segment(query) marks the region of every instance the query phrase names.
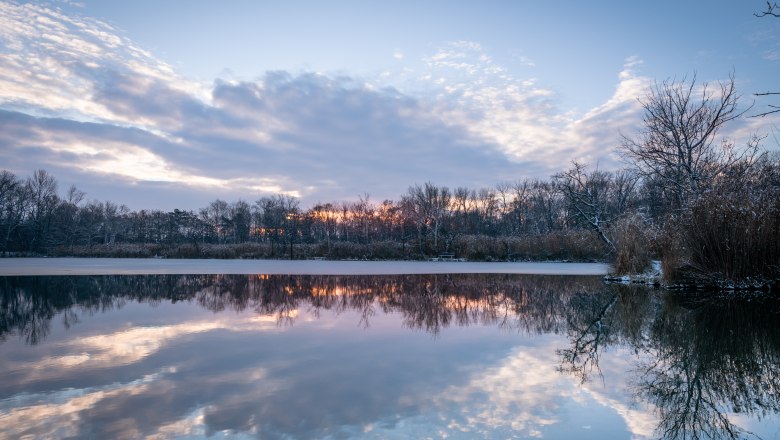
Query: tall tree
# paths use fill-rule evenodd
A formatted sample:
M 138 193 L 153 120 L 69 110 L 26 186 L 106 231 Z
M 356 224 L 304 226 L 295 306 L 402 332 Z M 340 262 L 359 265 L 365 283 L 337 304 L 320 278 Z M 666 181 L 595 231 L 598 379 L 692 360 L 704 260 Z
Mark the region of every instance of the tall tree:
M 417 225 L 418 233 L 418 244 L 421 255 L 425 253 L 424 242 L 429 230 L 433 238 L 433 251 L 438 252 L 440 234 L 442 226 L 451 213 L 450 206 L 452 198 L 450 190 L 445 186 L 439 187 L 427 181 L 423 186 L 415 185 L 409 188 L 406 195 L 401 199 L 405 209 Z
M 275 255 L 277 244 L 281 244 L 283 254 L 287 245 L 289 244 L 290 254 L 291 259 L 293 256 L 293 245 L 295 238 L 298 234 L 297 228 L 299 221 L 300 212 L 298 200 L 292 196 L 284 195 L 275 195 L 277 196 L 264 197 L 255 202 L 255 209 L 256 223 L 259 227 L 262 237 L 270 242 L 272 255 Z
M 9 251 L 14 249 L 19 240 L 12 239 L 18 234 L 24 218 L 30 200 L 28 188 L 22 181 L 9 171 L 3 170 L 0 174 L 0 226 L 2 229 L 2 246 L 0 250 L 4 251 Z
M 226 226 L 227 219 L 229 218 L 229 207 L 227 202 L 223 200 L 217 199 L 210 203 L 209 206 L 200 210 L 200 216 L 203 221 L 208 224 L 213 232 L 213 235 L 217 237 L 218 243 L 223 244 L 227 233 Z
M 230 205 L 229 212 L 230 233 L 233 243 L 242 243 L 248 241 L 249 237 L 251 222 L 251 209 L 248 203 L 242 200 L 238 200 Z
M 680 81 L 672 79 L 654 85 L 642 103 L 644 109 L 643 130 L 637 137 L 624 136 L 621 148 L 622 154 L 633 163 L 642 176 L 658 179 L 659 183 L 676 195 L 677 206 L 682 206 L 690 199 L 698 196 L 711 182 L 713 178 L 735 163 L 755 155 L 760 141 L 754 137 L 744 148 L 739 148 L 726 139 L 719 140 L 718 135 L 723 126 L 744 114 L 745 110 L 739 110 L 734 76 L 730 75 L 729 80 L 720 83 L 714 89 L 705 83 L 697 87 L 695 74 L 689 82 L 685 77 Z
M 59 199 L 57 195 L 57 183 L 55 178 L 43 169 L 40 169 L 35 171 L 31 177 L 27 180 L 26 185 L 30 198 L 29 212 L 30 232 L 29 250 L 40 250 L 44 248 L 48 239 L 51 226 L 53 213 L 58 203 Z
M 634 188 L 637 180 L 630 174 L 622 172 L 617 174 L 596 170 L 588 172 L 583 164 L 574 162 L 571 169 L 553 176 L 558 188 L 564 195 L 575 217 L 592 228 L 611 250 L 616 250 L 616 246 L 606 233 L 606 229 L 614 220 L 625 212 L 634 197 Z
M 54 216 L 53 235 L 53 244 L 64 245 L 69 247 L 74 245 L 77 239 L 79 231 L 79 225 L 78 221 L 79 211 L 79 206 L 86 194 L 82 191 L 77 189 L 75 185 L 71 185 L 64 199 L 60 201 L 55 210 Z

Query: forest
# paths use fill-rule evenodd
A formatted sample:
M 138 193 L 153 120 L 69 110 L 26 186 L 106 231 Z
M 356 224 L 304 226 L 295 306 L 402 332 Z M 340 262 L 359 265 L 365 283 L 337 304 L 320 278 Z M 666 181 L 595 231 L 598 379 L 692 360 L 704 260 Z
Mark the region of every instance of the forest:
M 55 176 L 42 169 L 25 178 L 4 169 L 0 175 L 0 254 L 7 256 L 77 256 L 186 258 L 397 259 L 461 258 L 485 261 L 543 260 L 606 261 L 613 263 L 615 274 L 642 273 L 654 259 L 660 259 L 667 282 L 726 288 L 770 289 L 780 277 L 780 155 L 763 150 L 766 138 L 756 134 L 741 146 L 720 135 L 721 128 L 744 116 L 733 76 L 718 84 L 698 84 L 695 77 L 656 83 L 640 101 L 644 110 L 642 126 L 634 135 L 625 135 L 617 150 L 629 166 L 622 170 L 608 172 L 576 161 L 548 179 L 523 179 L 486 188 L 448 187 L 429 182 L 412 185 L 395 200 L 374 201 L 367 193 L 352 201 L 333 201 L 302 208 L 298 199 L 287 195 L 264 196 L 256 200 L 215 200 L 197 211 L 130 210 L 118 201 L 88 200 L 84 192 L 73 186 L 61 193 Z

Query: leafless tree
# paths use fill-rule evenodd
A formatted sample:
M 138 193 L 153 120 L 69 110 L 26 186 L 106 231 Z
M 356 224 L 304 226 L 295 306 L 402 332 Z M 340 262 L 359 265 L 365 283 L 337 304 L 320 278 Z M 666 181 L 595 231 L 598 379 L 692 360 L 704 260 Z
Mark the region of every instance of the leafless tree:
M 452 195 L 450 191 L 446 186 L 439 187 L 427 181 L 423 186 L 417 185 L 411 186 L 402 198 L 402 204 L 407 214 L 412 218 L 418 229 L 418 243 L 421 255 L 425 253 L 423 244 L 425 234 L 429 229 L 433 237 L 433 251 L 438 253 L 438 248 L 441 229 L 445 221 L 451 213 L 450 206 Z
M 634 189 L 637 180 L 635 176 L 627 172 L 621 172 L 616 175 L 612 173 L 596 170 L 587 173 L 585 165 L 573 161 L 572 168 L 554 176 L 558 190 L 562 192 L 568 203 L 575 217 L 584 222 L 597 233 L 610 249 L 614 251 L 616 247 L 606 233 L 606 229 L 615 219 L 626 211 L 632 202 L 635 193 Z
M 30 202 L 28 188 L 21 179 L 17 178 L 13 173 L 3 170 L 0 174 L 0 226 L 2 229 L 2 246 L 0 250 L 7 251 L 11 248 L 14 241 L 11 236 L 16 233 L 23 222 L 24 216 Z
M 44 242 L 48 235 L 52 220 L 52 215 L 59 201 L 57 194 L 57 183 L 55 178 L 45 170 L 41 169 L 35 171 L 31 177 L 27 179 L 25 186 L 30 197 L 29 213 L 28 216 L 30 220 L 32 231 L 32 235 L 29 244 L 30 250 L 34 250 L 42 248 L 46 244 Z
M 255 223 L 263 230 L 262 235 L 264 238 L 269 240 L 272 246 L 272 255 L 276 256 L 274 246 L 278 241 L 281 246 L 281 250 L 283 254 L 289 244 L 290 259 L 294 258 L 293 244 L 299 232 L 298 227 L 300 219 L 300 213 L 299 202 L 297 198 L 287 195 L 275 195 L 277 196 L 263 197 L 255 202 L 254 210 L 256 219 Z
M 678 206 L 682 205 L 702 192 L 713 178 L 735 163 L 755 156 L 760 139 L 754 138 L 743 148 L 739 148 L 727 139 L 718 140 L 719 131 L 728 123 L 746 113 L 738 107 L 739 96 L 736 90 L 734 75 L 714 88 L 705 83 L 697 87 L 695 74 L 689 81 L 685 78 L 679 81 L 672 79 L 654 85 L 642 103 L 644 109 L 643 130 L 637 137 L 624 136 L 620 151 L 643 176 L 658 179 L 662 186 L 676 194 Z
M 229 205 L 225 200 L 217 199 L 210 203 L 208 207 L 201 209 L 199 214 L 202 221 L 210 226 L 217 237 L 220 244 L 224 242 L 226 235 L 223 219 L 228 218 Z

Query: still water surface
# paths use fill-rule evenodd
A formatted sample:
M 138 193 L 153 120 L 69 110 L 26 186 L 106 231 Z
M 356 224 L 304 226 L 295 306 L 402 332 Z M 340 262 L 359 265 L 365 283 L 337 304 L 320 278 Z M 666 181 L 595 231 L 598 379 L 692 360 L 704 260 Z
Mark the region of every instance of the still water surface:
M 113 276 L 0 277 L 0 438 L 400 438 L 593 438 L 608 439 L 744 437 L 780 438 L 780 307 L 775 300 L 702 300 L 634 286 L 604 286 L 598 277 L 497 275 L 378 276 L 183 275 Z

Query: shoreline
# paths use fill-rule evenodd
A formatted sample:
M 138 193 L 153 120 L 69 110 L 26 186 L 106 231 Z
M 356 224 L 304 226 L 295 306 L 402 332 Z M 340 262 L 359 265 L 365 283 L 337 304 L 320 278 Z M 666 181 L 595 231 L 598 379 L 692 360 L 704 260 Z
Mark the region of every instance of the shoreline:
M 310 275 L 390 275 L 479 273 L 484 274 L 571 275 L 585 275 L 602 276 L 608 273 L 610 265 L 602 263 L 539 262 L 441 262 L 419 261 L 345 261 L 323 260 L 238 260 L 204 259 L 102 258 L 36 258 L 0 258 L 0 276 L 47 276 L 70 275 L 144 275 L 229 274 Z

